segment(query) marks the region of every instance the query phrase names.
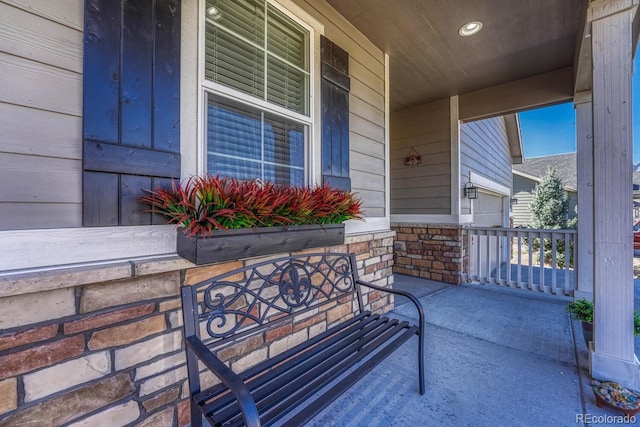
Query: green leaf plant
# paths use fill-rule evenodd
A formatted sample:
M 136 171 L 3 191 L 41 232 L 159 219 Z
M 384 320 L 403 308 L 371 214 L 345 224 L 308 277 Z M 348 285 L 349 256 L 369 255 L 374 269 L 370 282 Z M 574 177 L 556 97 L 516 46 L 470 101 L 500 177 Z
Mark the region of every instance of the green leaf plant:
M 361 201 L 351 192 L 332 188 L 326 185 L 315 187 L 287 187 L 257 180 L 240 181 L 234 178 L 206 175 L 190 177 L 179 185 L 173 182 L 170 190 L 165 188 L 145 190 L 148 194 L 138 199 L 151 207 L 150 211 L 166 216 L 169 223 L 182 225 L 189 236 L 210 236 L 214 230 L 223 230 L 256 227 L 268 227 L 311 224 L 338 224 L 350 219 L 362 219 Z
M 565 311 L 569 313 L 572 319 L 591 324 L 593 323 L 593 302 L 585 299 L 578 299 L 568 304 Z M 634 310 L 633 321 L 634 319 L 634 335 L 640 335 L 640 314 Z

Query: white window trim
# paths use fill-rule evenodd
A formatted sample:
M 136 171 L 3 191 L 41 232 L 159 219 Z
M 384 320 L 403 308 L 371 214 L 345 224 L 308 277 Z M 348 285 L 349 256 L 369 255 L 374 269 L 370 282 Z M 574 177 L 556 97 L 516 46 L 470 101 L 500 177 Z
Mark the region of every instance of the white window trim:
M 191 172 L 186 175 L 183 168 L 183 178 L 196 174 L 201 175 L 207 171 L 206 132 L 206 121 L 204 116 L 206 109 L 207 93 L 222 95 L 229 99 L 292 119 L 308 126 L 309 131 L 305 136 L 305 184 L 312 185 L 321 182 L 321 145 L 320 141 L 321 135 L 321 109 L 316 100 L 320 100 L 320 51 L 319 46 L 320 35 L 324 33 L 324 26 L 301 8 L 289 0 L 266 0 L 286 16 L 304 28 L 309 32 L 309 116 L 301 114 L 261 99 L 217 83 L 209 81 L 205 78 L 203 64 L 205 53 L 205 41 L 204 34 L 205 28 L 206 0 L 199 0 L 198 5 L 198 21 L 197 42 L 198 46 L 197 65 L 197 128 L 196 166 L 186 168 Z

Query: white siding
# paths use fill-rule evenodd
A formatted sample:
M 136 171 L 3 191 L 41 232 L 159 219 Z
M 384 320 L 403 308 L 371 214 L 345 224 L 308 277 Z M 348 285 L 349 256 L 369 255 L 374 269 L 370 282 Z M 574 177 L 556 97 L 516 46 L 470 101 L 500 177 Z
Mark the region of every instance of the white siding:
M 451 159 L 449 98 L 421 106 L 392 113 L 391 118 L 391 214 L 449 214 L 451 203 Z M 422 157 L 422 164 L 417 166 L 405 166 L 404 161 L 412 147 Z
M 83 0 L 56 2 L 42 0 L 0 0 L 0 85 L 3 89 L 0 93 L 0 176 L 3 184 L 0 194 L 0 229 L 75 227 L 81 226 L 81 194 L 82 30 Z
M 463 186 L 469 179 L 469 171 L 474 172 L 496 183 L 508 188 L 512 188 L 512 164 L 505 121 L 503 117 L 498 117 L 466 123 L 461 124 L 460 141 L 460 165 L 461 182 Z M 461 193 L 461 214 L 470 214 L 470 203 Z
M 385 105 L 384 90 L 384 53 L 367 39 L 351 24 L 324 1 L 308 0 L 293 0 L 299 6 L 325 26 L 325 36 L 349 53 L 349 71 L 351 80 L 350 103 L 350 175 L 352 182 L 352 190 L 358 194 L 362 200 L 366 217 L 385 217 L 385 174 L 384 137 L 385 133 L 384 122 Z

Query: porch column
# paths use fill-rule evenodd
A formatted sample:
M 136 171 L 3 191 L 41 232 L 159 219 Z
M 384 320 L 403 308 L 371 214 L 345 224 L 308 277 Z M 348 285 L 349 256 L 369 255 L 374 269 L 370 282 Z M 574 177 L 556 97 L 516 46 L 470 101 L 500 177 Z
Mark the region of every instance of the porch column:
M 590 355 L 592 376 L 597 379 L 612 380 L 635 389 L 640 389 L 640 366 L 634 354 L 633 318 L 634 301 L 632 261 L 633 254 L 632 226 L 632 140 L 631 117 L 632 29 L 638 0 L 596 0 L 589 3 L 588 18 L 592 24 L 593 98 L 594 168 L 594 346 Z
M 593 300 L 593 281 L 594 270 L 593 261 L 594 247 L 594 231 L 593 166 L 593 108 L 591 91 L 585 91 L 574 94 L 574 105 L 576 112 L 577 165 L 578 205 L 578 240 L 576 249 L 576 271 L 578 288 L 575 294 L 575 299 L 583 298 Z

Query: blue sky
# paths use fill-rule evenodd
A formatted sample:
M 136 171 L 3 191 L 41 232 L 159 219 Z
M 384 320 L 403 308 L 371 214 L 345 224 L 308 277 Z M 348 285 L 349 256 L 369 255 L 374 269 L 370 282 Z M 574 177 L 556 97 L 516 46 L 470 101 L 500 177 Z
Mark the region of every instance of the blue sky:
M 558 105 L 520 113 L 521 130 L 525 159 L 549 155 L 569 153 L 576 151 L 575 129 L 575 112 L 572 103 Z M 640 162 L 640 66 L 639 55 L 635 56 L 634 67 L 635 73 L 632 79 L 633 133 L 633 161 L 635 165 Z

